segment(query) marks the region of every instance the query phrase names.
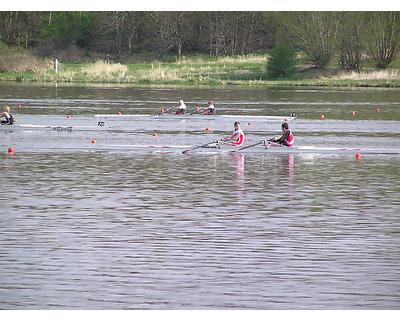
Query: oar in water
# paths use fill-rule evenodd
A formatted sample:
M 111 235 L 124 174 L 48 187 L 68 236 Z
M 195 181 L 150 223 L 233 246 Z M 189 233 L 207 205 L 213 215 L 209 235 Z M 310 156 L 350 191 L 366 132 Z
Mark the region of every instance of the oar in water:
M 203 145 L 199 145 L 189 149 L 182 151 L 183 154 L 185 154 L 196 149 L 203 148 L 204 148 L 214 143 L 218 143 L 218 140 L 214 141 L 213 141 Z

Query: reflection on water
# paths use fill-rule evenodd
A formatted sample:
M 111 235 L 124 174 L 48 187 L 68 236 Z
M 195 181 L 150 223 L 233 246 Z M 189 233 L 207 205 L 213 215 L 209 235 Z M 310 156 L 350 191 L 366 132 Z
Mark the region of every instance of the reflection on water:
M 6 173 L 0 176 L 0 185 L 8 187 L 0 193 L 0 243 L 0 308 L 5 309 L 88 309 L 92 308 L 111 309 L 255 308 L 262 309 L 291 308 L 362 308 L 398 309 L 400 305 L 400 276 L 399 159 L 388 156 L 365 156 L 358 162 L 352 156 L 258 155 L 199 156 L 135 154 L 90 154 L 20 153 L 11 158 L 3 156 L 0 161 Z
M 400 308 L 399 157 L 386 155 L 364 156 L 357 161 L 353 155 L 270 155 L 233 153 L 226 155 L 198 155 L 83 152 L 94 138 L 98 144 L 182 144 L 197 145 L 220 138 L 232 129 L 232 122 L 170 121 L 137 121 L 125 124 L 125 130 L 85 132 L 0 132 L 0 230 L 0 309 L 214 309 L 218 308 L 297 309 L 396 309 Z M 21 102 L 26 107 L 16 111 L 16 119 L 21 123 L 68 125 L 96 125 L 95 113 L 152 113 L 182 97 L 191 106 L 214 99 L 220 114 L 279 115 L 295 112 L 300 116 L 292 125 L 298 145 L 380 147 L 400 148 L 400 113 L 397 89 L 277 89 L 228 87 L 220 88 L 141 88 L 106 86 L 64 86 L 58 87 L 6 84 L 0 84 L 0 103 L 13 105 Z M 280 123 L 255 122 L 244 126 L 247 142 L 252 143 L 280 132 Z M 17 152 L 11 157 L 4 152 L 12 144 Z M 326 121 L 318 120 L 321 113 L 325 113 Z M 351 117 L 351 111 L 357 111 L 357 118 Z M 213 129 L 205 134 L 205 127 Z

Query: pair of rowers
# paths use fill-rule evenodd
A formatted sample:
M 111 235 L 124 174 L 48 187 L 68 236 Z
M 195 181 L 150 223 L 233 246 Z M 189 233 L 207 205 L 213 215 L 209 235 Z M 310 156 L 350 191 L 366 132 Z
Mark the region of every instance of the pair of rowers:
M 11 113 L 9 105 L 4 108 L 4 112 L 1 112 L 0 115 L 0 125 L 11 125 L 14 123 L 14 119 Z
M 193 113 L 207 115 L 214 115 L 216 114 L 215 109 L 215 107 L 212 101 L 208 101 L 208 105 L 204 108 L 196 107 L 194 112 L 191 113 Z M 187 110 L 187 107 L 183 100 L 179 100 L 179 105 L 180 106 L 176 107 L 175 114 L 179 115 L 186 114 Z M 161 109 L 161 113 L 171 113 L 174 111 L 174 107 L 168 107 L 170 108 L 165 108 Z
M 223 144 L 227 144 L 233 146 L 242 147 L 245 141 L 245 136 L 243 130 L 241 129 L 240 122 L 236 121 L 234 124 L 234 130 L 231 135 L 227 137 L 220 140 Z M 294 136 L 289 127 L 288 123 L 284 122 L 281 126 L 282 130 L 282 134 L 281 137 L 277 138 L 270 139 L 269 141 L 277 143 L 283 146 L 289 147 L 293 146 L 294 142 Z

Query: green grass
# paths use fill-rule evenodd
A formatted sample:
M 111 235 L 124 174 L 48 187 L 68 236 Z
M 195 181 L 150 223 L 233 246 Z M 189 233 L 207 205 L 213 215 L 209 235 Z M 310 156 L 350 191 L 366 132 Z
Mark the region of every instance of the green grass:
M 19 72 L 0 72 L 0 81 L 64 82 L 79 83 L 121 83 L 167 85 L 237 85 L 278 87 L 291 86 L 327 86 L 362 87 L 400 87 L 400 78 L 387 77 L 387 79 L 378 79 L 365 77 L 365 79 L 348 79 L 340 74 L 334 63 L 331 64 L 329 69 L 322 71 L 312 69 L 299 72 L 292 80 L 279 80 L 269 81 L 265 79 L 266 55 L 251 55 L 245 56 L 209 58 L 204 56 L 184 57 L 178 62 L 173 59 L 155 60 L 135 59 L 136 63 L 117 65 L 107 65 L 99 63 L 61 63 L 61 71 L 57 76 L 52 69 L 45 69 L 35 72 L 31 71 Z M 400 65 L 400 58 L 391 65 L 394 66 Z

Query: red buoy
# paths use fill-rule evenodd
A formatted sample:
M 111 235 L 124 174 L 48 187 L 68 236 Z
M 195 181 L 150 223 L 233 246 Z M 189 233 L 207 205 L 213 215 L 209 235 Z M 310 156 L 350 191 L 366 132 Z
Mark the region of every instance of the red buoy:
M 361 153 L 356 153 L 356 155 L 355 156 L 357 160 L 360 160 L 362 158 Z
M 95 144 L 96 143 L 96 139 L 92 139 L 91 142 L 93 144 Z
M 325 119 L 325 115 L 323 114 L 321 114 L 320 117 L 320 119 Z
M 8 149 L 8 154 L 12 156 L 13 155 L 15 151 L 14 147 L 10 146 Z

